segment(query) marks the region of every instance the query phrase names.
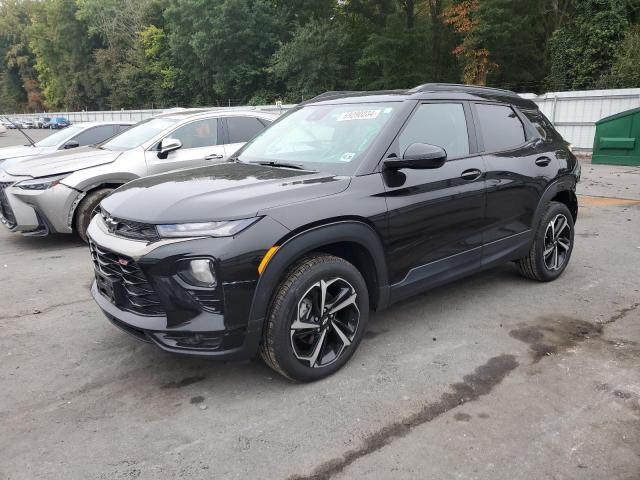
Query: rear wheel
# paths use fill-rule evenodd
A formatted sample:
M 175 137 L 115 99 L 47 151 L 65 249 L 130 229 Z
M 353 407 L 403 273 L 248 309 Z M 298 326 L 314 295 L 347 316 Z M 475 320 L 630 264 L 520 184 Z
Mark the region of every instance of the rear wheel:
M 78 235 L 84 242 L 88 242 L 87 231 L 90 222 L 95 213 L 95 210 L 99 203 L 114 190 L 110 188 L 101 188 L 91 192 L 85 196 L 76 209 L 74 224 L 74 228 Z
M 367 287 L 362 275 L 352 264 L 338 257 L 322 254 L 304 258 L 290 269 L 275 293 L 266 323 L 260 352 L 263 359 L 274 370 L 290 379 L 306 382 L 325 378 L 340 369 L 354 353 L 360 342 L 368 320 L 369 302 Z
M 528 255 L 517 262 L 521 273 L 528 278 L 544 282 L 553 281 L 562 274 L 569 262 L 573 248 L 574 238 L 574 224 L 572 215 L 567 206 L 558 202 L 551 202 L 547 207 L 543 215 Z

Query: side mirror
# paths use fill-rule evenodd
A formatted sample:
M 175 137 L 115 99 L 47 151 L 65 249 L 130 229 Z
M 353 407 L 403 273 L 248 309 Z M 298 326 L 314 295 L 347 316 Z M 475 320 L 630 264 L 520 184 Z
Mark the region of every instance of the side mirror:
M 447 153 L 443 148 L 433 145 L 421 143 L 412 143 L 405 151 L 402 158 L 390 158 L 385 160 L 384 164 L 386 168 L 395 170 L 404 169 L 435 169 L 443 166 L 447 159 Z
M 70 149 L 79 147 L 79 142 L 76 140 L 69 140 L 63 145 L 63 149 Z
M 167 137 L 161 141 L 160 146 L 160 150 L 158 153 L 158 158 L 166 159 L 169 153 L 176 150 L 180 149 L 182 146 L 182 142 L 178 139 Z

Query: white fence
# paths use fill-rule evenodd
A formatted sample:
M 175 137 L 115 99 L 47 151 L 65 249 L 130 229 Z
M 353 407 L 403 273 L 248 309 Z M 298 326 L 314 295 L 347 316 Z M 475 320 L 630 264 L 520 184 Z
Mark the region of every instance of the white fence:
M 562 92 L 553 92 L 538 96 L 534 94 L 522 94 L 521 96 L 535 101 L 543 112 L 554 124 L 567 141 L 571 142 L 577 150 L 592 150 L 595 133 L 595 123 L 602 118 L 624 111 L 640 107 L 640 88 L 635 89 L 603 90 Z M 50 117 L 61 116 L 68 118 L 72 122 L 100 121 L 113 120 L 139 121 L 169 110 L 142 110 L 103 111 L 81 112 L 49 112 L 45 114 L 13 115 L 10 117 L 34 120 L 43 115 Z M 271 106 L 215 108 L 217 110 L 237 110 L 256 109 L 272 111 L 287 110 L 291 105 L 281 107 Z
M 72 123 L 76 123 L 100 121 L 130 121 L 137 122 L 158 114 L 173 112 L 184 112 L 204 110 L 235 111 L 257 110 L 278 112 L 292 107 L 289 105 L 278 106 L 271 105 L 267 106 L 221 107 L 184 108 L 160 109 L 130 110 L 94 111 L 66 112 L 48 112 L 36 114 L 24 114 L 6 115 L 12 119 L 30 120 L 33 121 L 42 116 L 52 118 L 59 117 L 63 117 L 67 119 Z
M 640 88 L 635 89 L 601 90 L 546 93 L 540 96 L 532 94 L 521 95 L 536 102 L 541 110 L 553 123 L 566 140 L 572 143 L 577 150 L 592 150 L 595 134 L 595 123 L 605 117 L 628 110 L 640 107 Z

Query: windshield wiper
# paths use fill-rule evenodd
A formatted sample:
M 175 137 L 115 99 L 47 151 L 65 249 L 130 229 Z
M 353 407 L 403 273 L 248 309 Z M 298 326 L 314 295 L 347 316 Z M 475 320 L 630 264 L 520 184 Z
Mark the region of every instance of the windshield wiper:
M 258 162 L 249 162 L 247 163 L 257 164 L 265 166 L 277 167 L 282 168 L 287 168 L 301 170 L 309 170 L 300 165 L 289 163 L 278 162 L 268 161 L 260 161 Z

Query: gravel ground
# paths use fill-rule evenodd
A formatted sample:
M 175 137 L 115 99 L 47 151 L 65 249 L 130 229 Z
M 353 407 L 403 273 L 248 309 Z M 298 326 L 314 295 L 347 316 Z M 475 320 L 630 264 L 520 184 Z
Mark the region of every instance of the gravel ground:
M 123 334 L 108 323 L 89 296 L 92 269 L 87 248 L 74 237 L 26 238 L 0 229 L 0 479 L 165 479 L 257 478 L 503 479 L 640 479 L 640 168 L 584 165 L 574 256 L 563 277 L 551 284 L 538 284 L 521 278 L 510 264 L 417 296 L 373 317 L 366 338 L 351 362 L 335 376 L 315 384 L 297 385 L 283 380 L 259 362 L 225 363 L 173 357 Z

